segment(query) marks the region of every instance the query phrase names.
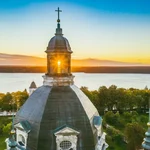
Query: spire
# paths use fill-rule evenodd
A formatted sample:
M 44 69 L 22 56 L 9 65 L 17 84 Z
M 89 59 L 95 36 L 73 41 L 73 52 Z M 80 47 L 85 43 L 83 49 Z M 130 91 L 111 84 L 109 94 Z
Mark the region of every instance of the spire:
M 57 26 L 56 30 L 56 34 L 54 35 L 62 35 L 62 29 L 60 27 L 60 12 L 61 12 L 63 11 L 59 9 L 59 6 L 57 10 L 54 11 L 58 12 Z
M 144 140 L 142 144 L 142 148 L 143 146 L 144 150 L 150 150 L 150 97 L 149 100 L 149 122 L 147 123 L 148 129 L 148 130 L 145 134 L 146 138 L 145 136 Z
M 15 133 L 16 133 L 14 129 L 14 115 L 12 115 L 12 128 L 10 134 L 9 140 L 9 144 L 10 150 L 17 150 L 16 146 L 17 148 L 17 142 L 15 140 Z
M 32 81 L 29 88 L 37 88 L 37 87 L 34 81 Z

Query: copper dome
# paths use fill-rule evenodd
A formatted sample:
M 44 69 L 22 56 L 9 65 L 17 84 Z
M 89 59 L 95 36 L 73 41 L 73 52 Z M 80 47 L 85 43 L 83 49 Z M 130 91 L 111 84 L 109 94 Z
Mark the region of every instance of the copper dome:
M 47 50 L 46 52 L 53 51 L 65 51 L 72 52 L 71 49 L 70 45 L 68 41 L 65 37 L 62 36 L 62 34 L 56 34 L 55 36 L 50 39 L 52 40 L 50 40 L 48 45 Z

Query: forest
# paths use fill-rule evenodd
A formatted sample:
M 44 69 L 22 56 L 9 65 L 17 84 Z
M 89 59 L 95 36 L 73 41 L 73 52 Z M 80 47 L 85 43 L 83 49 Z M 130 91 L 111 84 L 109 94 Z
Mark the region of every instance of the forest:
M 149 105 L 150 91 L 147 86 L 143 89 L 139 89 L 131 88 L 127 89 L 123 88 L 119 88 L 114 85 L 109 86 L 111 87 L 102 86 L 97 90 L 91 91 L 86 87 L 81 87 L 81 90 L 88 96 L 91 101 L 95 106 L 99 112 L 103 119 L 103 130 L 107 133 L 106 140 L 109 145 L 108 150 L 133 150 L 140 149 L 144 137 L 144 133 L 145 133 L 147 129 L 148 115 Z M 29 96 L 26 90 L 20 91 L 9 93 L 0 93 L 0 111 L 15 111 L 19 110 Z M 12 117 L 0 117 L 0 147 L 5 147 L 4 138 L 8 137 L 11 127 Z
M 22 91 L 20 91 L 9 93 L 11 92 L 4 93 L 0 93 L 0 112 L 6 111 L 9 112 L 15 112 L 20 109 L 20 108 L 24 103 L 27 99 L 29 95 L 28 94 L 26 90 Z M 6 146 L 5 139 L 8 138 L 11 130 L 12 124 L 12 117 L 2 116 L 0 116 L 0 150 L 2 150 L 6 149 Z
M 150 73 L 150 66 L 90 66 L 92 67 L 88 66 L 72 66 L 71 70 L 73 71 L 71 72 L 77 72 L 94 73 L 135 73 L 140 74 L 138 73 L 146 74 Z M 47 67 L 45 66 L 0 66 L 0 72 L 3 73 L 46 73 L 47 71 Z
M 90 91 L 89 91 L 87 87 L 81 87 L 81 90 L 86 94 L 96 107 L 101 115 L 102 115 L 106 112 L 104 111 L 116 111 L 120 113 L 122 113 L 125 111 L 131 111 L 135 110 L 139 113 L 143 113 L 147 111 L 149 107 L 149 103 L 148 103 L 150 96 L 150 90 L 146 86 L 145 89 L 139 89 L 131 88 L 127 89 L 123 88 L 117 88 L 117 86 L 113 85 L 109 86 L 111 87 L 101 86 L 98 90 Z
M 87 87 L 81 87 L 81 89 L 89 98 L 98 110 L 103 119 L 103 130 L 107 133 L 106 140 L 107 141 L 109 145 L 108 150 L 134 150 L 141 149 L 141 144 L 142 144 L 145 133 L 148 128 L 147 125 L 148 119 L 149 103 L 150 95 L 150 91 L 147 86 L 145 89 L 139 89 L 131 88 L 127 89 L 123 88 L 117 88 L 117 86 L 113 85 L 109 86 L 111 87 L 101 86 L 98 90 L 90 91 L 89 91 Z
M 28 94 L 26 88 L 24 91 L 20 91 L 9 93 L 8 91 L 6 94 L 2 93 L 0 93 L 0 111 L 17 111 L 24 103 L 27 99 L 29 95 Z

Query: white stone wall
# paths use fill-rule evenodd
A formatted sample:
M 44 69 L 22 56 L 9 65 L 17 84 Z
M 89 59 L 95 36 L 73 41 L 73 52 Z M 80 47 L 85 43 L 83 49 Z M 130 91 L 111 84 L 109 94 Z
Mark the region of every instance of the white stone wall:
M 73 148 L 71 149 L 76 150 L 77 143 L 78 137 L 77 139 L 77 135 L 81 134 L 79 132 L 73 129 L 68 127 L 64 127 L 64 128 L 60 130 L 55 133 L 56 138 L 57 150 L 63 150 L 60 146 L 61 142 L 66 141 L 72 142 L 71 143 L 71 147 L 68 149 Z
M 70 145 L 72 146 L 68 149 L 73 148 L 73 150 L 76 150 L 77 140 L 77 136 L 73 135 L 67 136 L 65 136 L 60 135 L 56 137 L 57 150 L 62 150 L 60 146 L 60 143 L 64 141 L 70 141 L 72 145 Z
M 17 142 L 21 141 L 21 139 L 20 135 L 24 137 L 25 141 L 25 142 L 22 143 L 26 146 L 23 147 L 26 148 L 27 144 L 28 133 L 27 133 L 24 131 L 17 128 L 16 129 L 16 142 L 19 143 Z
M 29 96 L 37 89 L 35 88 L 29 88 Z
M 74 80 L 74 76 L 62 77 L 50 77 L 45 75 L 44 77 L 43 75 L 44 82 L 43 80 L 43 85 L 48 86 L 67 86 L 75 84 L 74 83 L 73 78 Z

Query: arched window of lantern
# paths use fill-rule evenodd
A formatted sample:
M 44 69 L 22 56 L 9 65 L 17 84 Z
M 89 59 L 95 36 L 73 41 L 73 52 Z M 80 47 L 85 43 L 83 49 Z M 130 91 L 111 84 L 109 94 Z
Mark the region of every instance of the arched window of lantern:
M 57 63 L 57 72 L 58 74 L 61 73 L 61 65 L 62 65 L 60 60 L 58 60 Z

